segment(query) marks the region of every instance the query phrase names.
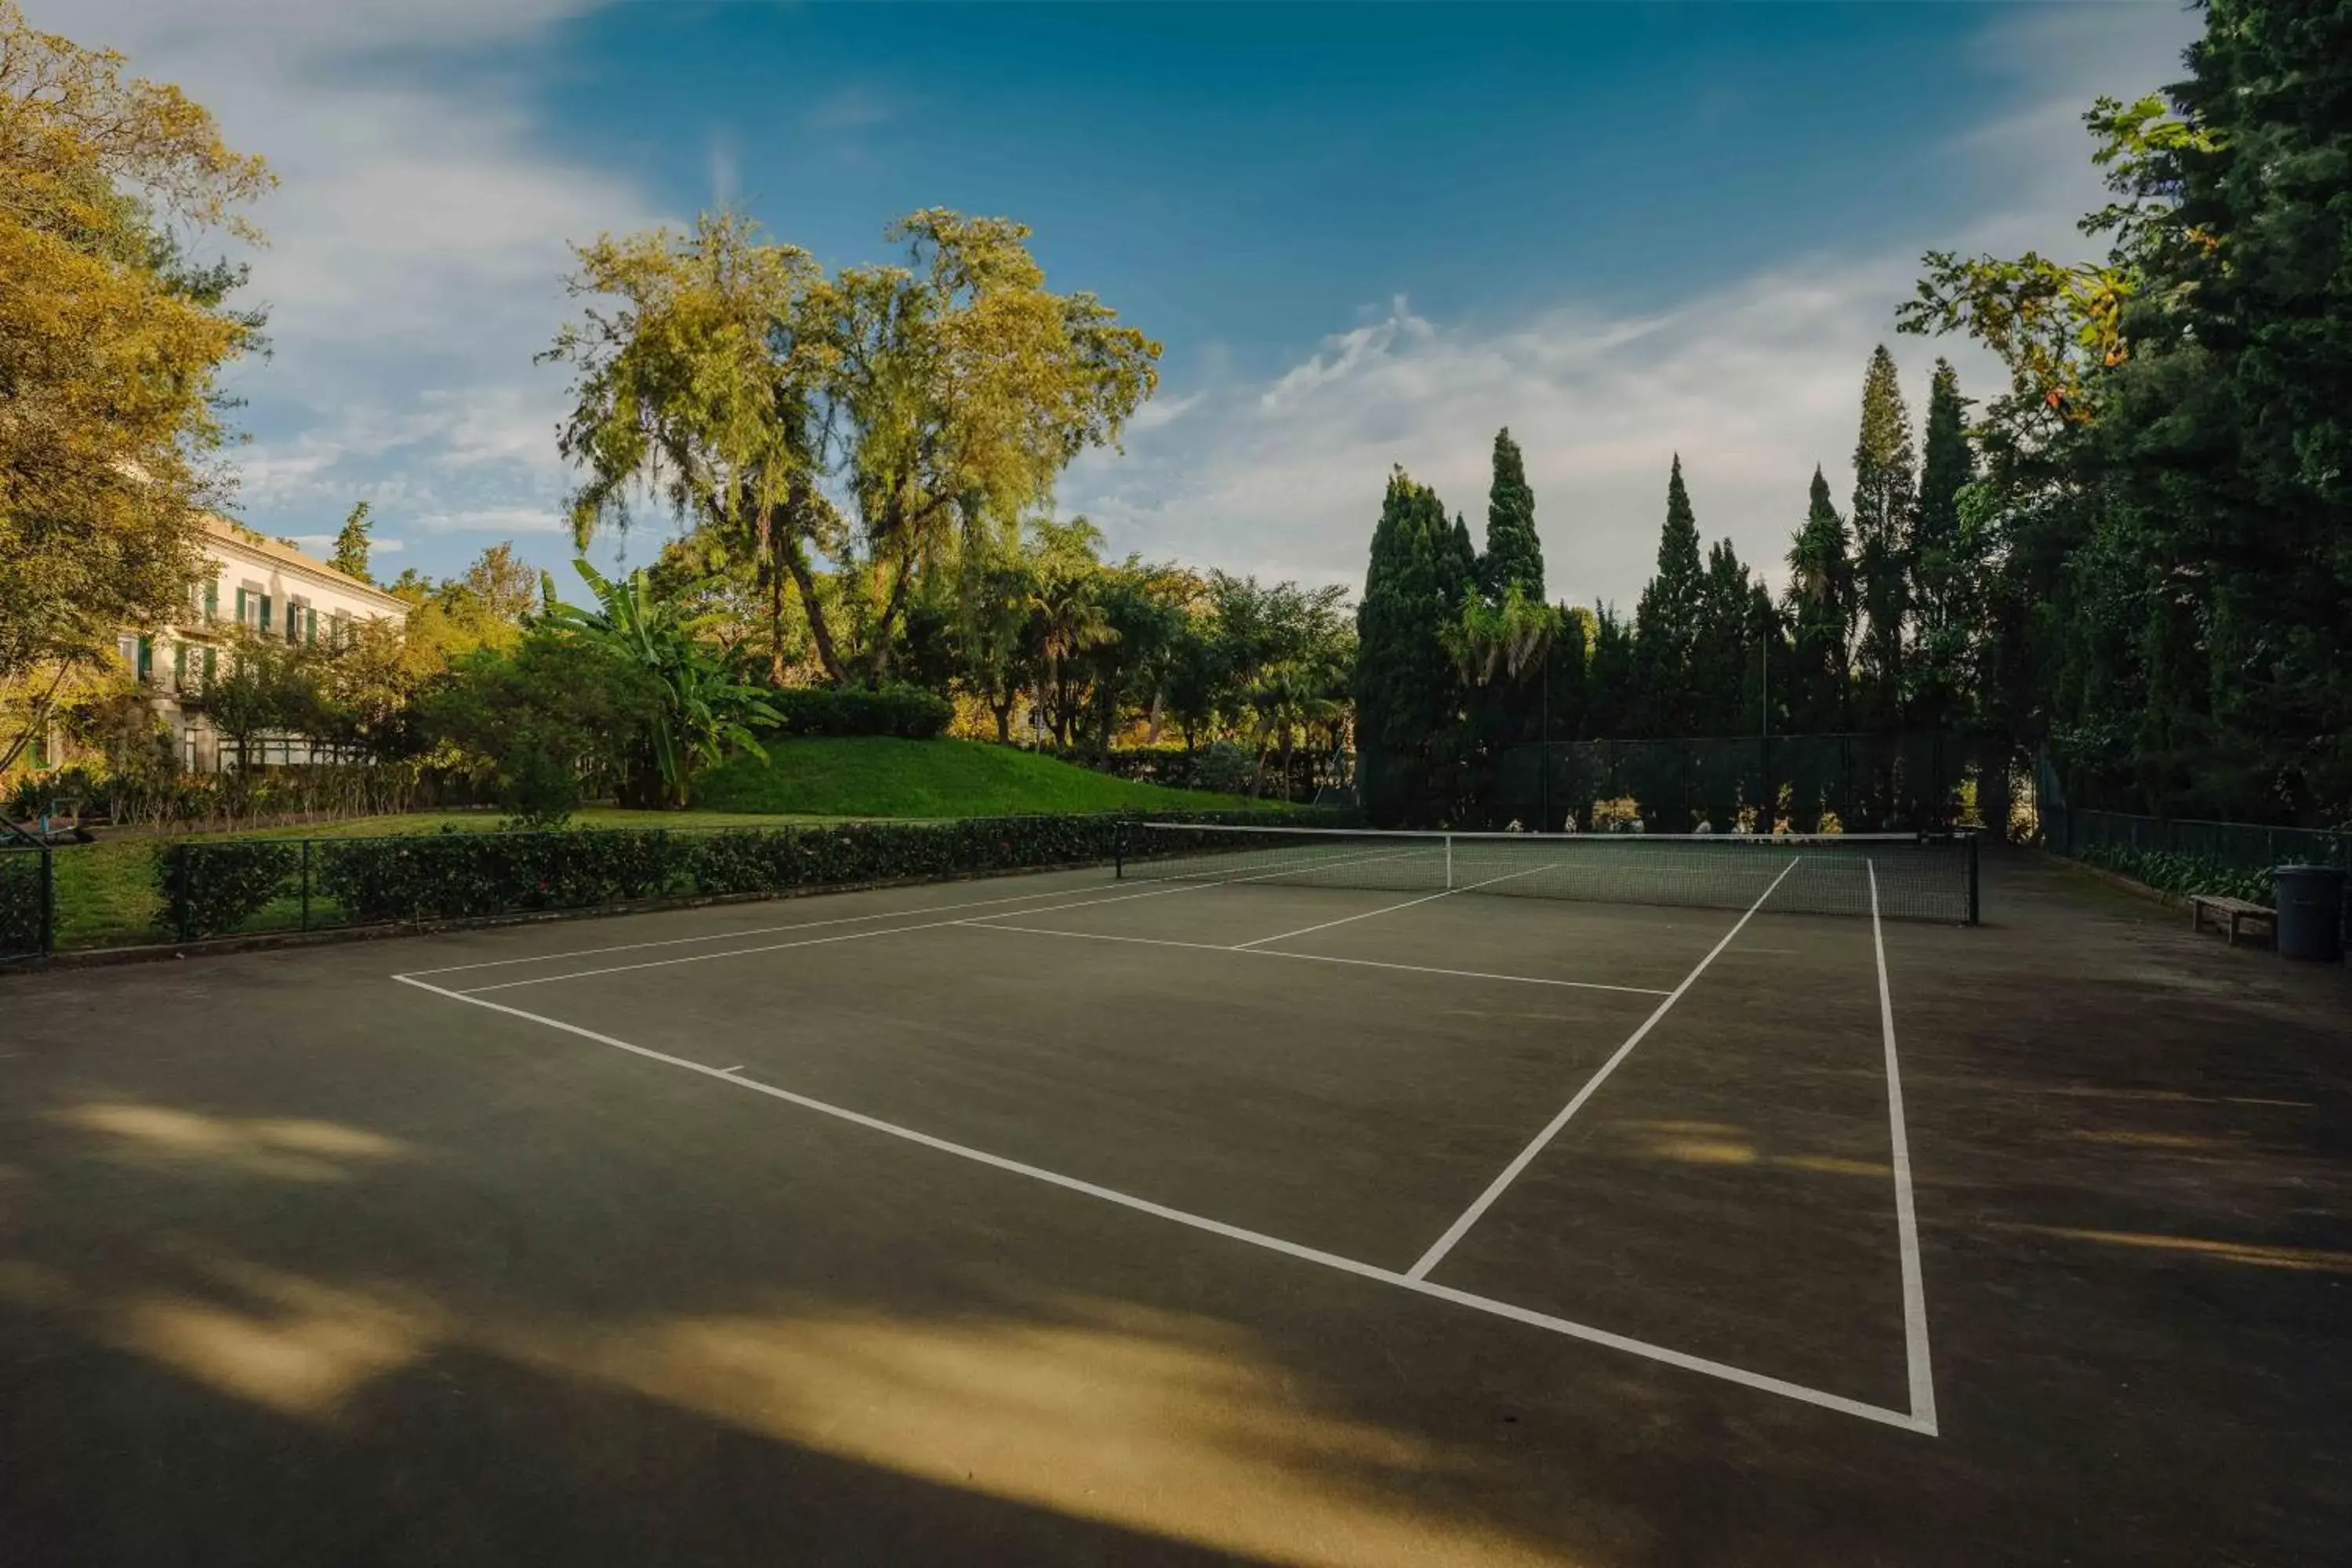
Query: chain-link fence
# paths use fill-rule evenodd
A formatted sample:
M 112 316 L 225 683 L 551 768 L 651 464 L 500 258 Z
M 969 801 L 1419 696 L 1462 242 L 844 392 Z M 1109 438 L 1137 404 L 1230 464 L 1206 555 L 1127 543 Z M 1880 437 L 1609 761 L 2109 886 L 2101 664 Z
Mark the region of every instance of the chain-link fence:
M 47 845 L 21 840 L 0 825 L 0 961 L 46 954 L 53 946 L 55 931 L 53 852 Z

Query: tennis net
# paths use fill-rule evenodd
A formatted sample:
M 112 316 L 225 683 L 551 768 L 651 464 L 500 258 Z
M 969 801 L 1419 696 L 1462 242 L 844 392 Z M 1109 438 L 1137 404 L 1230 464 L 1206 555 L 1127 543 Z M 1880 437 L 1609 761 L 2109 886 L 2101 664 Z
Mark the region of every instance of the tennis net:
M 1295 828 L 1136 822 L 1124 825 L 1117 867 L 1121 879 L 1237 882 L 1400 891 L 1441 891 L 1634 904 L 1797 912 L 1977 923 L 1977 854 L 1973 837 L 1916 834 L 1782 836 L 1548 835 Z

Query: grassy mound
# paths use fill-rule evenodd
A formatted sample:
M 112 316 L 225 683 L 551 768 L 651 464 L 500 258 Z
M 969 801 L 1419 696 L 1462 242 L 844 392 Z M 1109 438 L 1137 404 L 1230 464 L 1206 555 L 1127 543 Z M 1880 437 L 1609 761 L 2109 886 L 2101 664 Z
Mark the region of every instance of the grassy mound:
M 921 741 L 869 737 L 795 739 L 772 743 L 767 763 L 744 755 L 698 775 L 695 791 L 697 806 L 707 810 L 889 817 L 945 817 L 1099 812 L 1121 809 L 1231 809 L 1253 804 L 1233 797 L 1120 780 L 1046 756 L 1003 746 L 946 739 Z

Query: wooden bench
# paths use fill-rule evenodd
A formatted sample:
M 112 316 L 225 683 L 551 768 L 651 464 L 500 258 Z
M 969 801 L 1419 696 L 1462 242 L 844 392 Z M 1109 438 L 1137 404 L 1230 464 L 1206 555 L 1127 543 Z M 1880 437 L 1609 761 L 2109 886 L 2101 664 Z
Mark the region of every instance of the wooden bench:
M 2275 910 L 2239 898 L 2211 895 L 2192 895 L 2189 900 L 2192 911 L 2192 929 L 2201 932 L 2209 921 L 2216 927 L 2226 931 L 2229 945 L 2235 946 L 2241 931 L 2249 923 L 2256 924 L 2275 941 Z

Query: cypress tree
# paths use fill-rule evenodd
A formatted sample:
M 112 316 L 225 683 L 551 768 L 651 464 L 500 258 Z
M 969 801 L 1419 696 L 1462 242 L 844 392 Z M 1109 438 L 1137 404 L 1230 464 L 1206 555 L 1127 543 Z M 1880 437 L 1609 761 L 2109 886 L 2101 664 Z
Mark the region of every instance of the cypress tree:
M 1651 736 L 1668 737 L 1690 733 L 1694 724 L 1691 660 L 1697 633 L 1702 576 L 1699 534 L 1676 454 L 1670 471 L 1666 516 L 1661 532 L 1656 572 L 1637 602 L 1633 628 L 1633 647 L 1641 692 L 1641 728 Z
M 1545 596 L 1542 552 L 1535 524 L 1535 499 L 1526 478 L 1522 452 L 1506 427 L 1495 437 L 1485 554 L 1480 563 L 1480 586 L 1490 601 L 1500 603 L 1508 587 L 1516 584 L 1529 603 L 1541 603 Z
M 1933 374 L 1925 425 L 1916 522 L 1913 543 L 1913 605 L 1915 637 L 1909 692 L 1912 723 L 1937 729 L 1955 723 L 1963 716 L 1973 618 L 1969 613 L 1972 572 L 1962 532 L 1959 492 L 1974 478 L 1974 458 L 1967 439 L 1964 403 L 1952 365 L 1939 358 Z
M 1449 804 L 1460 703 L 1458 673 L 1443 640 L 1443 629 L 1459 609 L 1461 593 L 1472 577 L 1465 527 L 1449 523 L 1435 492 L 1413 482 L 1401 468 L 1393 469 L 1372 542 L 1364 595 L 1358 610 L 1357 722 L 1364 805 L 1377 821 L 1415 821 L 1444 813 Z
M 362 500 L 356 503 L 337 537 L 330 563 L 338 571 L 364 582 L 370 582 L 370 503 Z
M 1861 720 L 1870 727 L 1891 731 L 1902 719 L 1904 637 L 1916 504 L 1915 457 L 1907 415 L 1892 357 L 1882 344 L 1874 351 L 1865 372 L 1859 436 L 1855 451 L 1853 524 L 1863 630 L 1859 650 L 1858 700 Z
M 1790 724 L 1798 729 L 1820 733 L 1850 729 L 1850 647 L 1854 621 L 1853 576 L 1846 523 L 1835 510 L 1824 475 L 1817 465 L 1811 482 L 1808 518 L 1796 534 L 1789 560 L 1791 572 L 1789 594 L 1793 630 L 1789 697 Z

